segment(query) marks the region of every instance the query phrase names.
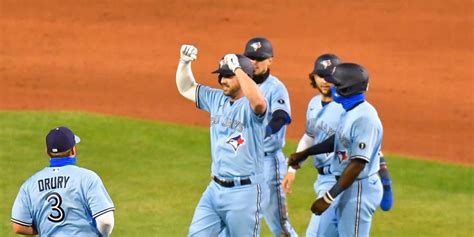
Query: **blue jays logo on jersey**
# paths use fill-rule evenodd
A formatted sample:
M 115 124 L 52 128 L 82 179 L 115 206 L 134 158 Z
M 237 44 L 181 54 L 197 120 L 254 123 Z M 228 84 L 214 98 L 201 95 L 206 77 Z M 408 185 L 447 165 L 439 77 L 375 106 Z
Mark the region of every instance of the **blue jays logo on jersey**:
M 243 138 L 242 134 L 238 134 L 237 136 L 229 138 L 226 142 L 227 144 L 231 145 L 235 152 L 236 151 L 237 151 L 239 147 L 245 143 L 245 139 Z
M 337 151 L 337 156 L 339 160 L 339 163 L 342 163 L 343 161 L 348 160 L 348 156 L 346 151 Z
M 255 50 L 253 51 L 256 51 L 263 46 L 261 44 L 260 42 L 255 42 L 251 44 L 250 47 L 251 47 Z

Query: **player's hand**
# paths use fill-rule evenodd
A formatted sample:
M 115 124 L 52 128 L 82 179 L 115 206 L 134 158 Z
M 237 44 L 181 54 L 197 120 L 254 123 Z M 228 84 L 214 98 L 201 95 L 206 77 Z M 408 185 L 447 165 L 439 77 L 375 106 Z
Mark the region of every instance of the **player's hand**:
M 329 204 L 322 198 L 317 198 L 313 203 L 311 207 L 311 211 L 316 215 L 321 215 L 328 207 L 329 209 L 330 204 Z
M 298 169 L 301 167 L 301 163 L 305 160 L 306 160 L 307 156 L 304 151 L 299 152 L 293 153 L 292 153 L 289 158 L 288 161 L 288 165 L 294 168 L 294 169 Z
M 224 56 L 224 63 L 228 66 L 230 70 L 235 73 L 235 69 L 236 70 L 241 67 L 239 63 L 238 58 L 235 54 L 228 54 Z
M 196 47 L 192 45 L 182 45 L 180 51 L 180 61 L 184 63 L 188 63 L 197 59 L 197 55 L 198 51 Z
M 284 178 L 282 184 L 282 188 L 285 193 L 291 193 L 292 191 L 291 186 L 295 179 L 296 173 L 292 172 L 288 172 Z

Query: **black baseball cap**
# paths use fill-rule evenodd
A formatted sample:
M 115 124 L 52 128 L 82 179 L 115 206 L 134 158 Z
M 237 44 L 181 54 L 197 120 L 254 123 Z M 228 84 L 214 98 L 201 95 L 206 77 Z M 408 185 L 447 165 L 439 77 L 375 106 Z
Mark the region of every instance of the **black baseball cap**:
M 273 57 L 273 48 L 269 40 L 263 37 L 256 37 L 251 39 L 250 39 L 247 43 L 244 50 L 244 55 L 249 58 L 253 60 L 262 61 L 268 58 Z
M 331 75 L 332 71 L 333 71 L 334 67 L 341 63 L 340 58 L 334 54 L 328 54 L 330 53 L 326 54 L 323 54 L 319 56 L 316 60 L 314 64 L 314 68 L 310 75 L 317 75 L 322 78 L 324 78 L 330 75 Z
M 238 54 L 235 55 L 237 56 L 241 69 L 251 78 L 253 77 L 254 69 L 250 59 L 248 57 Z M 213 73 L 218 73 L 220 77 L 228 77 L 233 76 L 235 75 L 233 71 L 225 64 L 224 64 L 222 58 L 221 60 L 218 69 L 212 72 Z
M 69 128 L 61 126 L 62 127 L 57 127 L 53 129 L 48 133 L 46 137 L 46 141 L 47 151 L 50 153 L 55 153 L 64 152 L 73 148 L 76 144 L 80 142 L 80 138 L 73 133 Z

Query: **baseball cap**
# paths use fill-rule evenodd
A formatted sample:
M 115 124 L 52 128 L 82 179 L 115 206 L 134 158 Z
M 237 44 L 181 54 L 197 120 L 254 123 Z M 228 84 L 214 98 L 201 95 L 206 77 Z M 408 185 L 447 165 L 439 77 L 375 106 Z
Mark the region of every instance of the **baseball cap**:
M 57 127 L 53 129 L 47 134 L 46 139 L 47 151 L 50 153 L 55 153 L 64 152 L 74 147 L 75 145 L 76 144 L 80 142 L 80 138 L 73 133 L 69 128 L 61 126 L 62 127 Z
M 238 54 L 235 55 L 237 56 L 241 69 L 251 78 L 253 77 L 254 69 L 250 59 L 248 57 Z M 224 64 L 222 58 L 221 60 L 218 69 L 212 72 L 213 73 L 218 73 L 220 77 L 228 77 L 233 76 L 235 75 L 233 71 L 225 64 Z
M 340 60 L 339 57 L 334 54 L 321 54 L 316 60 L 314 64 L 314 68 L 310 75 L 317 75 L 320 77 L 324 78 L 327 76 L 331 75 L 333 69 L 336 65 L 340 64 Z
M 245 47 L 244 54 L 247 57 L 253 60 L 262 61 L 268 58 L 273 57 L 273 48 L 269 40 L 263 37 L 256 37 L 251 39 L 247 42 L 247 43 Z

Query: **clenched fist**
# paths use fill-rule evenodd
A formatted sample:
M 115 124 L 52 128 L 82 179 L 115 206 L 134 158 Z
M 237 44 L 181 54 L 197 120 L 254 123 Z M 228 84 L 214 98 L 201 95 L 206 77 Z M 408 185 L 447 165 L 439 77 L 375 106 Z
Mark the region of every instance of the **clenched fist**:
M 290 166 L 294 168 L 295 169 L 299 169 L 302 162 L 307 159 L 307 156 L 305 152 L 303 150 L 302 152 L 298 152 L 291 154 L 288 160 L 288 166 Z
M 328 207 L 329 209 L 330 204 L 326 202 L 323 198 L 318 198 L 318 199 L 314 201 L 311 207 L 311 211 L 316 215 L 321 215 Z
M 182 45 L 180 51 L 180 61 L 184 63 L 188 63 L 197 59 L 197 55 L 198 51 L 196 47 L 192 45 Z

